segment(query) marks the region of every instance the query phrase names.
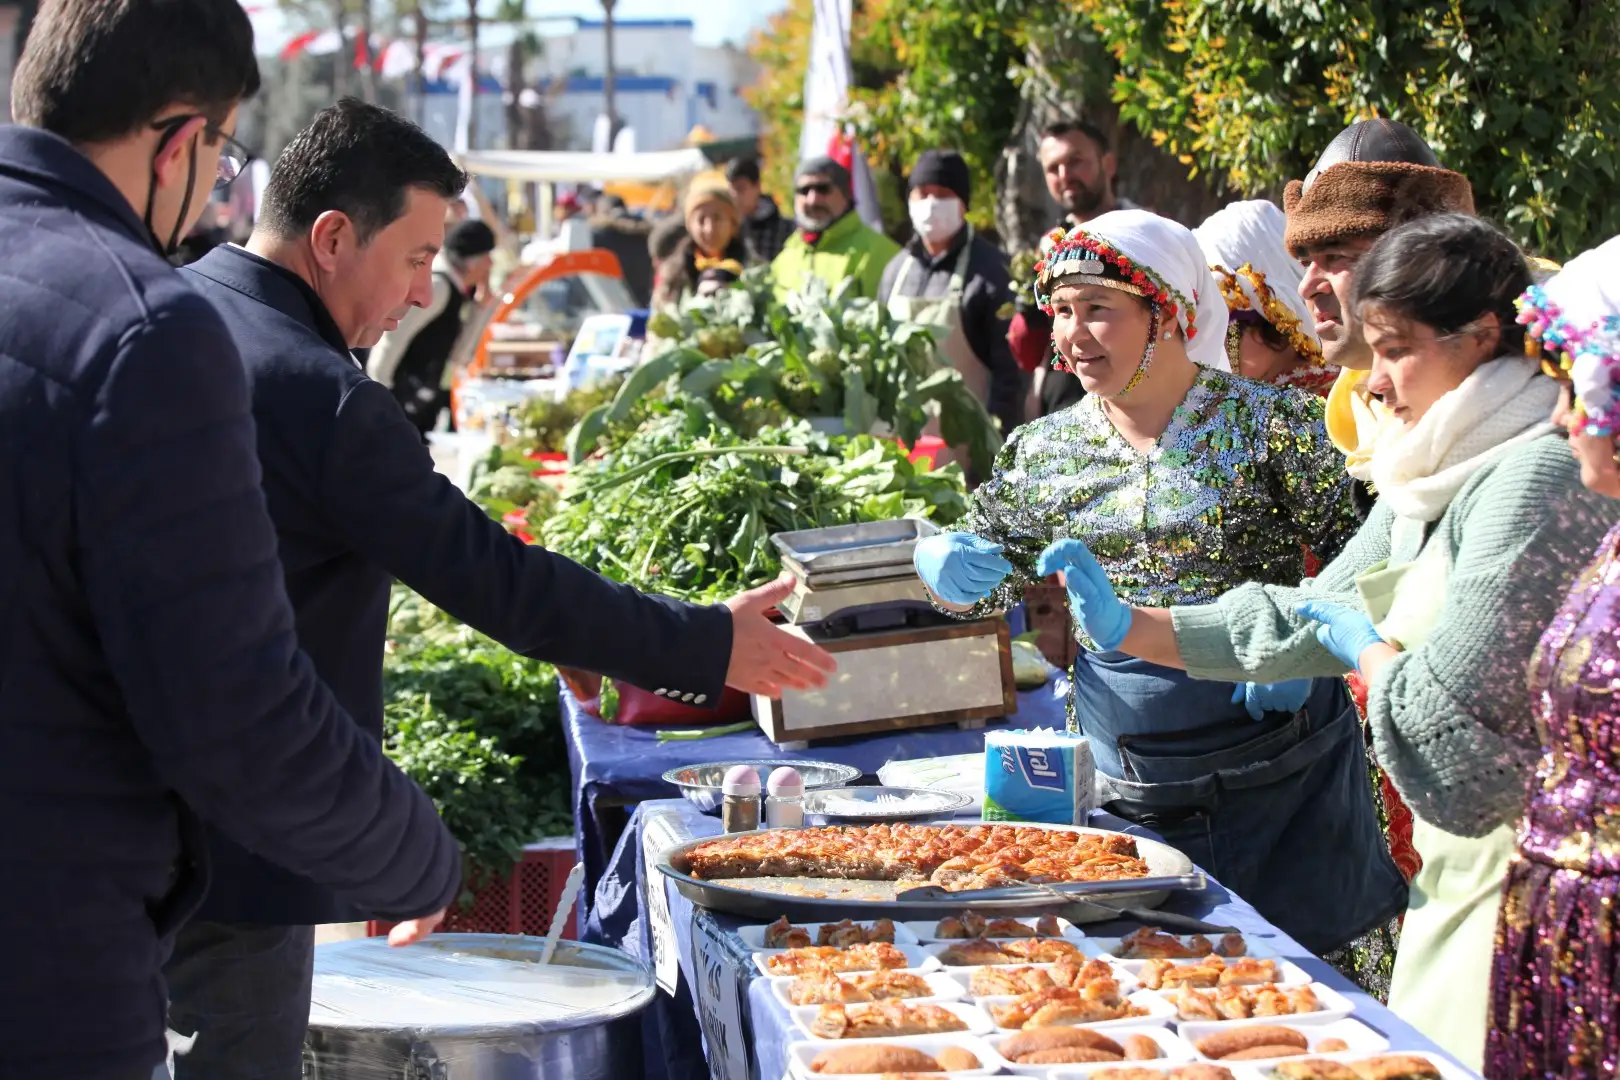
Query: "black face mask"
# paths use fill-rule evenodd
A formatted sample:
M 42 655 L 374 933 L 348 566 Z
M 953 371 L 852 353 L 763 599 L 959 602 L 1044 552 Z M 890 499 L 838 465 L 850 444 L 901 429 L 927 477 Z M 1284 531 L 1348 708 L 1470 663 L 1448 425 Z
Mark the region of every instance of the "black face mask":
M 149 192 L 143 216 L 143 222 L 158 253 L 166 259 L 171 259 L 179 252 L 182 228 L 188 214 L 195 187 L 197 160 L 197 140 L 201 133 L 193 136 L 186 188 L 181 206 L 167 244 L 160 240 L 153 226 L 152 216 L 158 180 L 156 164 L 156 157 L 162 153 L 174 135 L 192 117 L 180 117 L 176 123 L 164 133 L 154 153 L 150 176 Z

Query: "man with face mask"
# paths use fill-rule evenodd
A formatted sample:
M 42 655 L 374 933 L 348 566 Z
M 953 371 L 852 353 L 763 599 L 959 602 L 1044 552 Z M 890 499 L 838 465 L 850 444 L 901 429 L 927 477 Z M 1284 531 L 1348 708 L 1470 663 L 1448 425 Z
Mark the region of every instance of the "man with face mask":
M 877 291 L 895 318 L 938 326 L 941 358 L 962 374 L 967 385 L 1008 434 L 1022 422 L 1023 380 L 1007 344 L 1007 321 L 999 312 L 1010 296 L 1011 285 L 1007 257 L 966 223 L 965 215 L 971 194 L 971 175 L 966 161 L 955 151 L 931 150 L 920 155 L 908 179 L 908 207 L 916 235 L 908 247 L 890 260 Z
M 764 612 L 791 591 L 791 581 L 762 587 L 710 608 L 644 595 L 511 536 L 435 470 L 418 431 L 389 391 L 366 376 L 350 350 L 371 345 L 433 296 L 432 262 L 444 238 L 445 209 L 467 182 L 448 154 L 421 129 L 381 107 L 347 99 L 321 112 L 282 152 L 266 189 L 258 223 L 245 247 L 222 247 L 181 273 L 224 314 L 249 373 L 266 497 L 279 534 L 281 569 L 310 659 L 374 746 L 383 732 L 382 659 L 392 582 L 398 579 L 453 615 L 523 655 L 620 678 L 686 704 L 714 705 L 726 686 L 769 695 L 821 684 L 834 663 L 822 650 L 771 625 Z M 217 834 L 210 838 L 217 878 L 197 920 L 181 933 L 169 968 L 175 1029 L 200 1033 L 195 1049 L 178 1063 L 178 1080 L 297 1080 L 309 1007 L 313 925 L 362 919 L 369 913 Z
M 1044 129 L 1039 145 L 1039 159 L 1050 196 L 1064 211 L 1058 225 L 1065 228 L 1079 226 L 1112 210 L 1137 208 L 1136 204 L 1115 194 L 1113 187 L 1118 163 L 1104 131 L 1085 120 L 1061 120 Z M 1023 291 L 1015 299 L 1015 312 L 1008 330 L 1008 342 L 1020 368 L 1036 375 L 1036 395 L 1040 415 L 1049 415 L 1079 401 L 1085 394 L 1078 377 L 1053 365 L 1052 323 Z
M 864 224 L 855 212 L 849 173 L 844 167 L 826 156 L 801 163 L 795 179 L 795 218 L 798 228 L 771 264 L 777 298 L 805 289 L 811 279 L 820 279 L 832 290 L 848 279 L 854 279 L 854 296 L 878 297 L 881 278 L 888 263 L 900 249 L 890 238 Z
M 165 261 L 201 214 L 209 190 L 239 175 L 246 157 L 231 137 L 240 104 L 259 88 L 251 24 L 237 0 L 51 0 L 41 5 L 11 86 L 16 125 L 0 128 L 0 243 L 14 270 L 0 279 L 0 820 L 0 879 L 11 885 L 0 921 L 7 943 L 7 976 L 0 980 L 0 1074 L 37 1080 L 144 1080 L 166 1074 L 164 956 L 210 885 L 204 822 L 245 849 L 340 892 L 351 902 L 409 921 L 395 930 L 401 943 L 428 933 L 460 888 L 459 852 L 428 799 L 380 754 L 301 653 L 262 488 L 244 364 L 218 312 Z

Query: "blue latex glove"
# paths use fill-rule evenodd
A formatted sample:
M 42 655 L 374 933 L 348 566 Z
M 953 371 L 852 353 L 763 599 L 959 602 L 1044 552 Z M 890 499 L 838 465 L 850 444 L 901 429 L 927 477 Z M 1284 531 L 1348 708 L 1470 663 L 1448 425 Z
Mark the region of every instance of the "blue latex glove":
M 914 565 L 921 579 L 936 596 L 949 604 L 967 606 L 985 599 L 1014 568 L 1001 554 L 1002 546 L 969 533 L 945 532 L 919 540 L 914 549 Z
M 1314 632 L 1322 646 L 1352 669 L 1358 668 L 1361 655 L 1368 648 L 1384 641 L 1374 628 L 1369 618 L 1363 613 L 1342 605 L 1312 599 L 1295 605 L 1295 612 L 1319 623 Z
M 1109 652 L 1117 649 L 1129 631 L 1132 615 L 1130 607 L 1118 599 L 1106 575 L 1084 543 L 1075 539 L 1063 539 L 1050 544 L 1039 557 L 1037 568 L 1042 577 L 1059 572 L 1064 573 L 1071 609 L 1076 619 L 1099 648 Z
M 1242 704 L 1253 720 L 1260 721 L 1266 712 L 1273 711 L 1293 714 L 1303 707 L 1312 687 L 1312 679 L 1298 679 L 1274 683 L 1256 683 L 1250 682 L 1237 684 L 1231 700 L 1233 704 Z

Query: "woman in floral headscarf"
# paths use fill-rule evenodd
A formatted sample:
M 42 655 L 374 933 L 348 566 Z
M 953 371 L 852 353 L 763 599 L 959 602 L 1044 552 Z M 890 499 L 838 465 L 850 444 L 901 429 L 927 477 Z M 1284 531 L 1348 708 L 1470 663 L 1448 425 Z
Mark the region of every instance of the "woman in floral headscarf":
M 1322 349 L 1299 290 L 1304 268 L 1284 247 L 1286 217 L 1275 204 L 1264 200 L 1234 202 L 1207 219 L 1194 233 L 1209 262 L 1229 311 L 1230 323 L 1226 338 L 1226 352 L 1234 370 L 1246 377 L 1283 386 L 1296 387 L 1325 397 L 1341 369 L 1324 363 Z
M 1531 703 L 1544 750 L 1511 863 L 1499 918 L 1485 1074 L 1493 1080 L 1611 1076 L 1620 1057 L 1620 763 L 1620 525 L 1600 542 L 1595 558 L 1575 583 L 1537 646 L 1530 668 Z M 1519 304 L 1533 354 L 1540 351 L 1544 369 L 1566 381 L 1553 421 L 1565 427 L 1586 489 L 1620 500 L 1620 237 L 1575 259 L 1545 286 L 1529 289 Z
M 1041 556 L 1053 542 L 1086 542 L 1132 602 L 1154 607 L 1207 602 L 1243 580 L 1295 582 L 1303 571 L 1302 543 L 1335 554 L 1359 524 L 1348 479 L 1327 437 L 1319 400 L 1229 374 L 1225 349 L 1227 311 L 1203 253 L 1189 229 L 1150 213 L 1132 209 L 1099 216 L 1073 232 L 1055 235 L 1037 272 L 1037 300 L 1054 318 L 1055 363 L 1078 376 L 1088 393 L 1080 402 L 1014 430 L 959 529 L 919 543 L 915 565 L 943 608 L 976 616 L 1015 604 L 1026 586 L 1050 573 Z M 1314 951 L 1337 946 L 1403 906 L 1406 888 L 1379 835 L 1367 786 L 1359 732 L 1342 681 L 1329 679 L 1270 685 L 1207 682 L 1127 656 L 1082 632 L 1070 697 L 1070 727 L 1089 735 L 1110 810 L 1154 829 Z

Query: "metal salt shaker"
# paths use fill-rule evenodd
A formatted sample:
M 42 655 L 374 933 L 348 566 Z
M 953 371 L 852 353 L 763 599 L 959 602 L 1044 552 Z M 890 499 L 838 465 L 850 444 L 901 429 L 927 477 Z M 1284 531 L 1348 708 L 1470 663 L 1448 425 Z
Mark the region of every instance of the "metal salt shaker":
M 728 770 L 723 779 L 722 790 L 721 816 L 723 829 L 727 833 L 752 831 L 760 828 L 760 798 L 761 786 L 757 771 L 752 766 L 738 765 Z

